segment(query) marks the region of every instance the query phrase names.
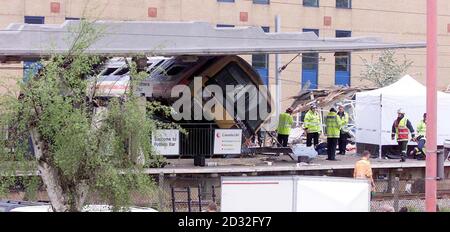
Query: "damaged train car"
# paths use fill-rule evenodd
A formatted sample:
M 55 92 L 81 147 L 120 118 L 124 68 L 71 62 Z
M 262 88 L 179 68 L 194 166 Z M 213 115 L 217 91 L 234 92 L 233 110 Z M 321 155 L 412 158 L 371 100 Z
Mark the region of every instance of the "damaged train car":
M 188 131 L 188 136 L 181 136 L 181 155 L 192 155 L 199 154 L 211 155 L 213 132 L 215 128 L 226 129 L 239 128 L 243 130 L 243 138 L 252 138 L 269 117 L 272 110 L 272 105 L 270 93 L 264 85 L 258 73 L 240 56 L 232 56 L 187 56 L 165 57 L 151 57 L 147 58 L 146 70 L 149 76 L 139 84 L 134 93 L 145 98 L 149 101 L 158 101 L 167 106 L 171 106 L 181 98 L 172 94 L 173 88 L 177 86 L 188 86 L 191 91 L 191 109 L 181 109 L 190 111 L 192 115 L 198 114 L 199 109 L 203 109 L 203 105 L 212 98 L 216 98 L 216 103 L 213 108 L 212 115 L 205 116 L 211 112 L 202 112 L 201 118 L 195 117 L 175 121 L 174 117 L 161 119 L 177 123 Z M 104 69 L 97 78 L 96 89 L 96 97 L 104 99 L 122 96 L 129 89 L 130 71 L 125 58 L 114 58 L 105 63 Z M 222 96 L 217 96 L 213 94 L 209 97 L 202 96 L 200 103 L 194 96 L 198 90 L 194 89 L 194 78 L 201 78 L 201 91 L 211 85 L 219 86 L 222 91 Z M 239 102 L 245 102 L 245 112 L 237 109 Z M 259 108 L 264 104 L 267 114 L 261 114 Z M 258 112 L 256 117 L 249 118 L 250 111 Z M 173 115 L 182 113 L 177 109 L 173 108 Z M 227 91 L 227 86 L 235 86 L 232 92 Z M 249 87 L 258 91 L 248 91 Z M 217 112 L 223 112 L 218 118 Z M 195 103 L 202 108 L 196 108 Z M 198 141 L 203 141 L 200 145 Z

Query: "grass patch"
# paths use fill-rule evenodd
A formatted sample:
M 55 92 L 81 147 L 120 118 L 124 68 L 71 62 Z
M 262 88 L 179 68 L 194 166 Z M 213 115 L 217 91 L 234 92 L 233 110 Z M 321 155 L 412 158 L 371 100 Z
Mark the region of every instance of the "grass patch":
M 406 207 L 408 208 L 408 212 L 423 212 L 423 211 L 415 207 L 414 207 L 408 206 L 410 207 Z

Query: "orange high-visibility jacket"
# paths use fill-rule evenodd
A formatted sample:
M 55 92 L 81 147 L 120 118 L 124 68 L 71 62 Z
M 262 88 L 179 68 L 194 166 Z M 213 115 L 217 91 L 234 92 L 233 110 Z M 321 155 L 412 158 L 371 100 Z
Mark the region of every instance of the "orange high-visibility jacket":
M 392 136 L 396 135 L 397 139 L 397 141 L 408 141 L 409 139 L 409 133 L 411 133 L 413 139 L 415 136 L 414 129 L 410 121 L 405 117 L 401 118 L 397 118 L 394 122 L 392 128 Z
M 369 160 L 363 158 L 363 159 L 360 160 L 356 162 L 354 172 L 354 178 L 372 179 L 372 170 L 371 165 Z

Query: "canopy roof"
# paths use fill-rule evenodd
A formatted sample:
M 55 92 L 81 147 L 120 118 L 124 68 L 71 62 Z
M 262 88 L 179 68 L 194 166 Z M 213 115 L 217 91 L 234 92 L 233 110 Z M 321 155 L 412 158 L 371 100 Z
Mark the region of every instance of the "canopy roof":
M 410 48 L 423 48 L 427 45 L 423 42 L 399 43 L 387 43 L 376 37 L 328 38 L 319 38 L 312 32 L 276 33 L 266 33 L 259 27 L 216 28 L 208 23 L 198 22 L 171 22 L 127 21 L 96 21 L 94 26 L 103 30 L 102 36 L 88 49 L 86 53 L 109 56 L 128 56 L 137 54 L 170 56 L 181 55 L 235 55 L 273 53 L 286 54 L 293 53 L 318 52 L 325 53 L 329 52 L 350 51 Z M 9 56 L 15 57 L 44 57 L 53 54 L 66 52 L 75 39 L 76 34 L 74 29 L 79 25 L 80 21 L 67 21 L 60 25 L 12 24 L 5 30 L 0 30 L 0 58 L 4 59 Z
M 364 96 L 381 96 L 379 95 L 388 96 L 422 96 L 426 94 L 426 87 L 409 75 L 406 75 L 400 79 L 396 82 L 388 86 L 374 90 L 362 92 L 357 95 Z M 444 96 L 449 97 L 449 95 L 442 92 L 438 91 L 438 96 Z

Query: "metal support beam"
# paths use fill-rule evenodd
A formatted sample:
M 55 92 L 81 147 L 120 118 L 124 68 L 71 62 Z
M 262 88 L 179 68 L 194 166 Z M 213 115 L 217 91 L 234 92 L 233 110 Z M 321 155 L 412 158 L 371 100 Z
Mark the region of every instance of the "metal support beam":
M 158 195 L 158 201 L 159 211 L 161 211 L 161 212 L 165 210 L 164 199 L 165 188 L 163 187 L 165 186 L 164 179 L 164 173 L 160 173 L 158 177 L 158 184 L 159 188 Z
M 275 58 L 275 65 L 276 93 L 276 98 L 275 102 L 276 108 L 276 121 L 278 121 L 278 118 L 281 112 L 281 72 L 280 74 L 281 62 L 280 55 L 276 53 Z M 281 18 L 278 14 L 275 18 L 275 32 L 278 33 L 281 31 Z
M 436 212 L 437 194 L 437 182 L 436 178 L 437 170 L 437 93 L 436 81 L 437 77 L 437 0 L 427 0 L 427 78 L 426 82 L 427 92 L 427 130 L 426 139 L 427 137 L 426 146 L 427 152 L 426 163 L 426 181 L 425 185 L 426 189 L 425 191 L 426 201 L 425 203 L 427 212 Z

